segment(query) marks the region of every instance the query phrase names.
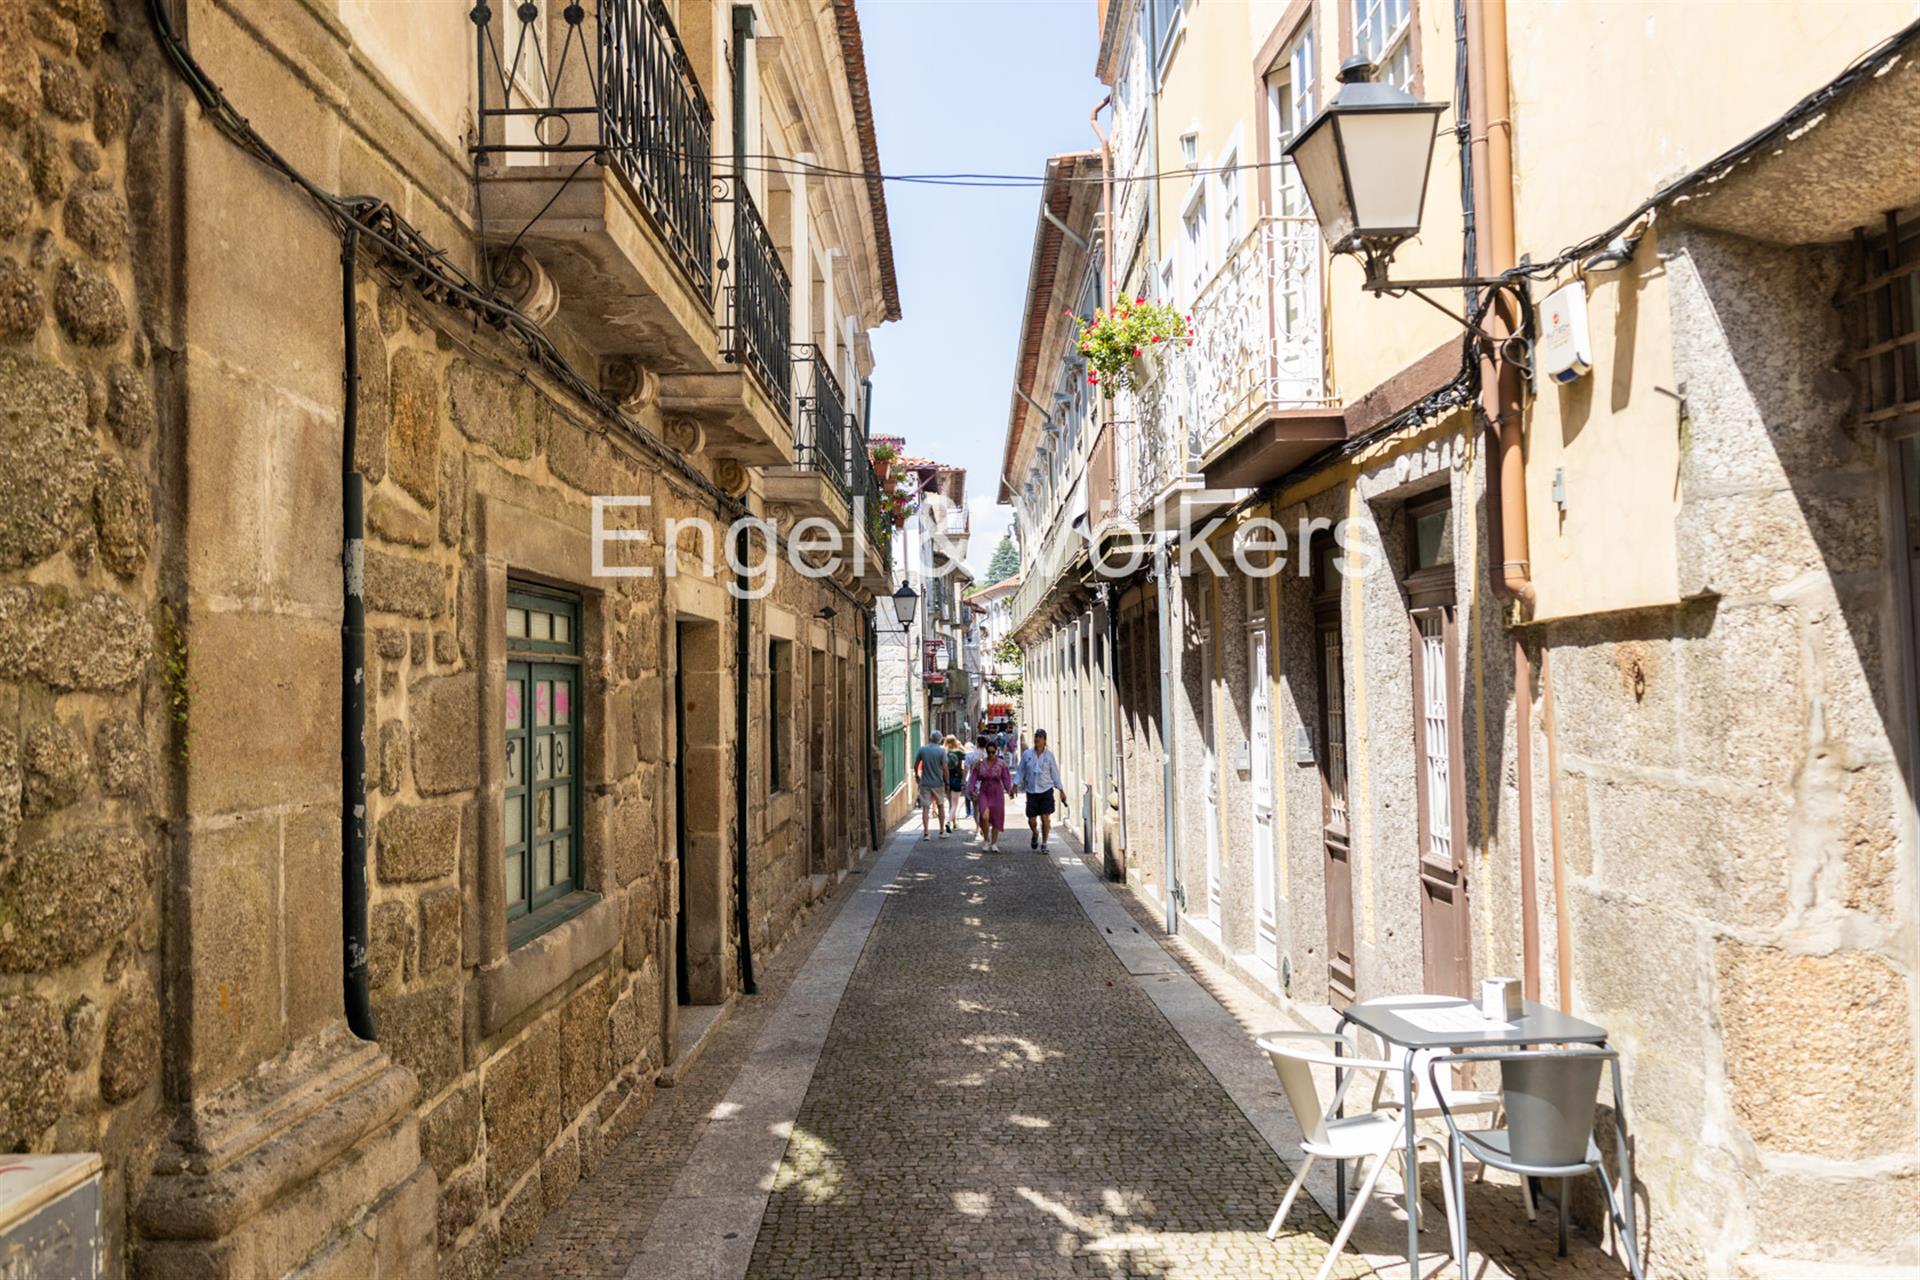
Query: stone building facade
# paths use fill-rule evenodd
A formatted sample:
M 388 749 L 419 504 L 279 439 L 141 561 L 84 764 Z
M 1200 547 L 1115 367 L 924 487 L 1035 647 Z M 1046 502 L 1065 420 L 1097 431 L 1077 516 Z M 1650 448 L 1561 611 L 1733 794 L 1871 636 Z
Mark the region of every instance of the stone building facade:
M 730 167 L 736 149 L 854 172 L 877 164 L 853 5 L 544 5 L 491 16 L 359 4 L 0 0 L 0 569 L 0 1150 L 102 1152 L 110 1268 L 135 1275 L 489 1275 L 645 1113 L 659 1078 L 875 838 L 870 603 L 889 588 L 887 529 L 861 522 L 868 399 L 847 396 L 873 367 L 867 330 L 899 315 L 878 185 Z M 602 147 L 599 166 L 525 142 L 474 58 L 486 38 L 548 41 L 555 78 L 504 77 Z M 621 26 L 636 53 L 662 58 L 687 150 L 670 179 L 646 169 L 612 104 L 632 87 L 598 28 Z M 797 573 L 790 546 L 804 517 L 838 530 L 849 553 L 837 571 Z M 365 692 L 364 793 L 343 760 L 344 683 Z M 342 863 L 364 823 L 367 932 L 356 939 Z M 347 469 L 364 489 L 364 542 L 342 552 Z M 359 1026 L 342 953 L 364 958 L 371 1027 Z M 353 586 L 365 600 L 364 666 L 341 636 Z M 728 525 L 752 517 L 741 558 Z
M 1285 165 L 1232 177 L 1234 156 L 1272 161 L 1335 91 L 1334 68 L 1360 51 L 1419 99 L 1446 100 L 1457 80 L 1455 8 L 1318 1 L 1233 10 L 1156 3 L 1103 5 L 1102 77 L 1115 89 L 1103 163 L 1116 180 L 1091 248 L 1111 296 L 1153 293 L 1192 311 L 1197 341 L 1169 373 L 1115 399 L 1066 470 L 1112 477 L 1084 499 L 1048 485 L 1053 414 L 1015 402 L 1003 489 L 1017 504 L 1027 576 L 1014 610 L 1031 696 L 1083 707 L 1090 748 L 1061 751 L 1071 790 L 1117 775 L 1118 855 L 1108 865 L 1193 945 L 1273 1000 L 1275 1015 L 1322 1027 L 1356 997 L 1467 990 L 1481 976 L 1519 975 L 1531 996 L 1603 1025 L 1622 1057 L 1648 1271 L 1665 1276 L 1884 1275 L 1918 1263 L 1914 956 L 1916 719 L 1912 557 L 1912 212 L 1920 200 L 1912 13 L 1900 6 L 1773 6 L 1761 17 L 1702 6 L 1468 7 L 1469 56 L 1496 22 L 1510 75 L 1502 102 L 1445 104 L 1420 236 L 1399 249 L 1393 278 L 1489 273 L 1463 254 L 1458 109 L 1484 167 L 1488 118 L 1510 121 L 1513 241 L 1534 266 L 1532 303 L 1575 281 L 1593 333 L 1592 373 L 1522 386 L 1517 468 L 1503 477 L 1501 440 L 1455 325 L 1411 300 L 1368 296 L 1353 258 L 1329 255 Z M 1171 562 L 1108 578 L 1049 548 L 1047 532 L 1072 502 L 1124 518 L 1095 544 L 1122 553 L 1193 534 L 1225 569 Z M 1372 571 L 1324 573 L 1325 532 L 1341 522 Z M 1233 548 L 1285 537 L 1284 572 L 1249 575 Z M 1035 400 L 1057 364 L 1080 374 L 1065 337 L 1044 341 Z M 1705 41 L 1735 56 L 1705 69 L 1678 52 Z M 1166 172 L 1182 147 L 1206 161 L 1199 176 Z M 1497 215 L 1476 186 L 1482 252 Z M 1116 610 L 1111 661 L 1100 645 L 1102 608 Z M 1217 73 L 1235 48 L 1246 80 Z
M 184 751 L 183 615 L 165 567 L 172 556 L 160 483 L 169 466 L 153 388 L 165 352 L 145 323 L 166 283 L 141 245 L 149 223 L 132 213 L 153 191 L 155 176 L 142 155 L 151 131 L 137 105 L 140 59 L 111 40 L 112 21 L 94 5 L 0 5 L 0 823 L 0 1150 L 98 1150 L 108 1158 L 102 1198 L 108 1215 L 124 1222 L 167 1124 L 169 1088 L 164 1063 L 170 841 L 179 809 L 175 781 Z

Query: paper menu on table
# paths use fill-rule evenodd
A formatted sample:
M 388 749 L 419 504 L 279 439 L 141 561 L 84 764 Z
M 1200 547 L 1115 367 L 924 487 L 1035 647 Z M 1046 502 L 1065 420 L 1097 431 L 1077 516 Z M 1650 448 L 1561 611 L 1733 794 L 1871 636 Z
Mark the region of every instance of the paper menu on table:
M 1473 1033 L 1511 1027 L 1513 1023 L 1491 1021 L 1484 1017 L 1474 1005 L 1462 1004 L 1423 1009 L 1406 1008 L 1394 1011 L 1399 1017 L 1424 1031 L 1436 1033 Z

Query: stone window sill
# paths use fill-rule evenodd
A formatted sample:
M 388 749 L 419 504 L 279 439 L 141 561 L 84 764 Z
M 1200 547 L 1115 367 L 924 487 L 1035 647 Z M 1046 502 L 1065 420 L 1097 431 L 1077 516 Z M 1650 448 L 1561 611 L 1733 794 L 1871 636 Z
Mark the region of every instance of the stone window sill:
M 549 903 L 537 910 L 509 921 L 507 932 L 507 945 L 511 953 L 592 907 L 600 899 L 598 894 L 577 890 Z
M 497 964 L 477 973 L 475 981 L 481 1036 L 491 1036 L 610 953 L 620 942 L 619 908 L 614 901 L 589 893 L 577 893 L 550 905 L 526 920 L 533 921 L 553 911 L 560 919 L 540 921 L 549 927 L 515 946 Z

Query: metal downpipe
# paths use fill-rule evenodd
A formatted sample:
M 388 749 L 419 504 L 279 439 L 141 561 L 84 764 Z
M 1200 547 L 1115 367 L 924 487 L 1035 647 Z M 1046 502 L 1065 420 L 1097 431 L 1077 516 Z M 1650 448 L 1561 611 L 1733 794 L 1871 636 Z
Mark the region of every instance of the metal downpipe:
M 1531 575 L 1524 462 L 1524 370 L 1504 354 L 1503 340 L 1525 328 L 1513 293 L 1503 289 L 1495 293 L 1485 324 L 1493 340 L 1481 346 L 1481 407 L 1495 438 L 1496 464 L 1489 476 L 1489 500 L 1498 514 L 1493 526 L 1494 590 L 1530 612 L 1536 597 Z M 1505 0 L 1484 0 L 1468 7 L 1469 80 L 1477 135 L 1473 138 L 1474 192 L 1483 199 L 1484 234 L 1477 236 L 1480 275 L 1497 275 L 1517 265 Z M 1513 688 L 1524 993 L 1537 1000 L 1541 989 L 1540 931 L 1533 806 L 1532 668 L 1519 636 L 1512 636 Z M 1558 956 L 1564 989 L 1568 955 Z M 1556 757 L 1555 743 L 1548 739 L 1549 759 Z M 1556 883 L 1564 878 L 1556 864 Z
M 350 1030 L 363 1041 L 378 1039 L 369 995 L 367 845 L 365 613 L 364 592 L 364 481 L 355 464 L 359 363 L 355 283 L 358 227 L 350 225 L 343 234 L 340 260 L 343 335 L 342 488 L 342 538 L 343 612 L 341 627 L 341 868 L 344 1013 Z
M 750 603 L 745 571 L 736 567 L 736 622 L 735 735 L 736 906 L 741 988 L 745 995 L 757 994 L 751 935 L 747 785 L 750 648 Z M 736 566 L 748 564 L 749 533 L 744 524 L 736 530 Z
M 1159 589 L 1158 627 L 1162 777 L 1163 792 L 1164 900 L 1165 929 L 1169 936 L 1177 932 L 1175 831 L 1177 798 L 1175 759 L 1175 741 L 1172 713 L 1172 629 L 1171 558 L 1169 544 L 1163 540 L 1155 550 L 1155 576 Z

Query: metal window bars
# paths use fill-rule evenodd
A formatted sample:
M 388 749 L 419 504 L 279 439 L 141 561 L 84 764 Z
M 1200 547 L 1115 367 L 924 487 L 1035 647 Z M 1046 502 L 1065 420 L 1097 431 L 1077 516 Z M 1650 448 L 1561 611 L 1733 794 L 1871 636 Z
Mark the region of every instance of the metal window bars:
M 757 375 L 783 413 L 791 412 L 793 371 L 790 340 L 791 284 L 768 228 L 742 175 L 716 175 L 713 185 L 715 202 L 733 205 L 732 240 L 728 253 L 720 260 L 724 293 L 723 354 L 728 362 L 742 365 Z
M 1857 400 L 1861 423 L 1881 423 L 1920 412 L 1920 225 L 1900 223 L 1896 213 L 1888 212 L 1880 236 L 1870 236 L 1866 228 L 1855 229 L 1853 279 L 1844 296 L 1852 303 L 1852 345 L 1859 390 Z
M 817 471 L 831 479 L 843 496 L 848 493 L 850 432 L 844 394 L 821 349 L 816 344 L 795 344 L 791 351 L 796 387 L 796 460 L 799 466 Z
M 542 5 L 524 0 L 497 32 L 493 5 L 478 0 L 468 14 L 476 29 L 479 138 L 471 150 L 481 165 L 516 155 L 578 156 L 610 167 L 618 174 L 698 295 L 710 302 L 713 296 L 712 112 L 692 73 L 686 52 L 662 0 L 596 0 L 593 36 L 587 32 L 587 7 L 570 2 L 560 12 L 557 54 L 551 49 L 553 26 Z

